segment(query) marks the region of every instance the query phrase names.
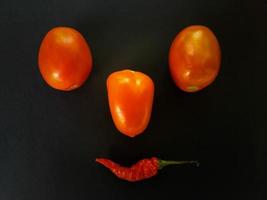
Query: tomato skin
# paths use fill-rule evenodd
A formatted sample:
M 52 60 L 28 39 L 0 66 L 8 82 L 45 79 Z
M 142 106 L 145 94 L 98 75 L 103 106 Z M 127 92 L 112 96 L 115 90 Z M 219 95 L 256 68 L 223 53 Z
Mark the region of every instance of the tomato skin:
M 92 67 L 92 57 L 90 49 L 85 39 L 79 32 L 72 28 L 66 27 L 57 27 L 52 29 L 47 33 L 42 42 L 39 51 L 39 55 L 38 59 L 39 67 L 40 72 L 45 81 L 52 87 L 59 90 L 68 91 L 75 89 L 79 87 L 85 82 L 89 75 L 91 71 Z
M 154 94 L 154 84 L 151 78 L 143 73 L 130 70 L 124 70 L 111 73 L 107 79 L 107 86 L 109 105 L 113 121 L 117 129 L 122 133 L 130 137 L 133 137 L 142 133 L 146 128 L 149 122 L 151 114 Z
M 195 92 L 200 90 L 206 87 L 213 82 L 218 74 L 220 68 L 221 58 L 221 52 L 220 48 L 219 43 L 216 37 L 210 29 L 204 26 L 198 25 L 194 25 L 186 28 L 181 31 L 176 37 L 172 43 L 169 53 L 169 67 L 172 78 L 177 86 L 184 91 L 189 92 Z

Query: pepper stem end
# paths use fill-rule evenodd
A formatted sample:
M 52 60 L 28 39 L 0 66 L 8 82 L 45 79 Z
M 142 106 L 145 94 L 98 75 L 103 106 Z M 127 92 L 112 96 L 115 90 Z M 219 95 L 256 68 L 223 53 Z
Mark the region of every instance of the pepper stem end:
M 194 160 L 188 161 L 175 161 L 163 160 L 159 160 L 159 169 L 161 169 L 165 167 L 165 166 L 172 165 L 180 165 L 189 164 L 193 164 L 197 166 L 195 167 L 199 167 L 200 163 L 199 162 Z

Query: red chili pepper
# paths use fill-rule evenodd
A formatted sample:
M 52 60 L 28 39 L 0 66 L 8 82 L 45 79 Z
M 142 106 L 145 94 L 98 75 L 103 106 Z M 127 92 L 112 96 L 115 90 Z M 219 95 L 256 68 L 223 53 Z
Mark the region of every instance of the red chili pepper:
M 139 161 L 135 164 L 130 167 L 124 167 L 108 159 L 102 158 L 97 158 L 96 161 L 97 162 L 103 165 L 107 168 L 115 175 L 119 178 L 125 180 L 132 182 L 140 181 L 151 177 L 155 176 L 159 170 L 168 165 L 177 164 L 175 165 L 188 164 L 196 164 L 198 167 L 199 165 L 198 161 L 171 161 L 161 160 L 155 157 L 153 157 L 149 159 L 143 159 Z

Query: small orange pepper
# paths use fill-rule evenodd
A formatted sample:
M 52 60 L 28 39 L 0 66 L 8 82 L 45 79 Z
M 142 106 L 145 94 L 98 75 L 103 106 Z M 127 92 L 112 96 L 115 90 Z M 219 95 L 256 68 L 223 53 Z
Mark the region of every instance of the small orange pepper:
M 113 121 L 117 129 L 122 133 L 130 137 L 133 137 L 142 133 L 146 128 L 149 122 L 151 114 L 153 101 L 154 91 L 154 83 L 150 77 L 143 73 L 130 70 L 124 70 L 111 73 L 107 79 L 107 86 L 109 105 Z

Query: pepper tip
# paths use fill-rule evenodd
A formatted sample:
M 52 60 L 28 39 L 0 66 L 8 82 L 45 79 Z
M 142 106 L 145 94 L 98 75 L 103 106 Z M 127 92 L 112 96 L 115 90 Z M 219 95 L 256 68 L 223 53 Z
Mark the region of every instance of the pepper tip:
M 102 159 L 101 158 L 97 158 L 96 157 L 95 162 L 101 163 Z

